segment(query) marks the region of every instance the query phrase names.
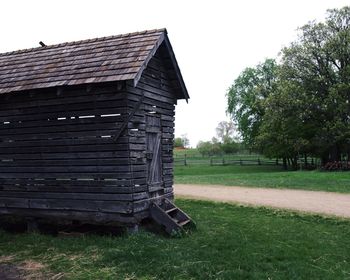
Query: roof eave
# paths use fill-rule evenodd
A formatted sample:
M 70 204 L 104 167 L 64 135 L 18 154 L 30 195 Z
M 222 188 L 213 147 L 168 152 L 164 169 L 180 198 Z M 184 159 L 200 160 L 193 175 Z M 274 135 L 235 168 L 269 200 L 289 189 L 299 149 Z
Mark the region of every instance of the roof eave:
M 155 54 L 158 49 L 163 42 L 165 37 L 164 35 L 165 33 L 164 31 L 159 37 L 159 38 L 152 49 L 148 54 L 146 58 L 135 76 L 133 82 L 135 87 L 136 87 L 141 77 L 149 62 Z
M 187 104 L 188 102 L 189 97 L 190 98 L 186 87 L 179 67 L 173 50 L 168 37 L 167 32 L 164 28 L 164 31 L 160 36 L 158 40 L 151 51 L 149 53 L 147 57 L 140 68 L 133 81 L 134 86 L 136 87 L 141 77 L 143 72 L 146 68 L 149 62 L 155 54 L 162 43 L 164 42 L 167 49 L 169 53 L 170 58 L 176 74 L 176 76 L 179 82 L 181 89 L 182 96 L 177 98 L 178 99 L 186 99 Z
M 188 103 L 188 99 L 190 98 L 184 81 L 179 67 L 173 50 L 171 44 L 167 35 L 165 35 L 165 37 L 164 42 L 169 52 L 170 58 L 172 63 L 175 70 L 175 72 L 181 87 L 183 98 L 178 98 L 181 99 L 186 99 L 187 104 Z

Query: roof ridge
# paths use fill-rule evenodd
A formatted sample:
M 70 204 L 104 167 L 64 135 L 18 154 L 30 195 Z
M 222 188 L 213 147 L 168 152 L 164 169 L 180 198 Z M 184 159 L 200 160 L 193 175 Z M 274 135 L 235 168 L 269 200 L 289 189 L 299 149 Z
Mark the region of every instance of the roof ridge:
M 113 39 L 124 38 L 133 36 L 150 34 L 164 32 L 167 34 L 167 32 L 166 28 L 159 28 L 161 29 L 156 29 L 146 30 L 129 33 L 100 37 L 90 38 L 91 39 L 86 39 L 75 41 L 69 41 L 61 43 L 50 45 L 43 47 L 40 46 L 38 47 L 23 49 L 19 49 L 19 50 L 0 53 L 0 57 L 6 56 L 9 55 L 27 53 L 38 50 L 42 49 L 46 49 L 44 50 L 60 47 L 77 45 L 85 43 L 89 43 Z

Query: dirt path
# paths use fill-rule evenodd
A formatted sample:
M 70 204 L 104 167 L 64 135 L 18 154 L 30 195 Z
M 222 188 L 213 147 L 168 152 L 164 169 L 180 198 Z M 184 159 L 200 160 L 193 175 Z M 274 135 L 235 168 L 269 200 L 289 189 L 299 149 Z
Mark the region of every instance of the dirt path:
M 258 188 L 236 187 L 232 187 L 209 185 L 187 185 L 177 184 L 174 188 L 176 197 L 184 197 L 196 199 L 210 200 L 224 202 L 234 202 L 249 205 L 264 206 L 296 210 L 298 211 L 315 213 L 350 218 L 350 194 L 343 194 L 327 192 L 281 189 Z

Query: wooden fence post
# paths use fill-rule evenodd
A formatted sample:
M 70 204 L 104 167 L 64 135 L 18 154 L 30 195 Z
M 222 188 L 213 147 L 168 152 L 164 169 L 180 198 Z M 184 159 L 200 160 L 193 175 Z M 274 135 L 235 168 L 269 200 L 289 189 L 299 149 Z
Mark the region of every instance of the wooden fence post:
M 187 154 L 185 153 L 184 161 L 184 165 L 187 166 Z

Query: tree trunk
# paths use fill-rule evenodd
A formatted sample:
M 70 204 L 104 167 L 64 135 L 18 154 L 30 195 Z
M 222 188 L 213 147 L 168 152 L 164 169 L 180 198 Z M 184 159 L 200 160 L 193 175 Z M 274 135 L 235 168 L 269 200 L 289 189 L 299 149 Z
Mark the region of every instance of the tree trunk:
M 321 164 L 322 166 L 326 165 L 329 161 L 329 155 L 327 154 L 328 155 L 323 154 L 321 157 Z
M 297 161 L 297 156 L 294 156 L 294 158 L 291 158 L 292 166 L 293 170 L 297 170 L 298 166 L 297 168 L 297 164 L 298 160 Z
M 283 169 L 286 170 L 287 170 L 287 162 L 286 157 L 283 157 Z
M 307 155 L 305 152 L 304 157 L 304 162 L 306 169 L 308 165 Z
M 321 157 L 321 165 L 323 166 L 327 164 L 329 162 L 341 161 L 341 154 L 340 150 L 336 144 L 331 147 L 330 147 L 328 151 L 324 153 Z
M 330 161 L 340 161 L 341 159 L 341 155 L 340 151 L 337 146 L 338 145 L 333 145 L 330 150 Z

